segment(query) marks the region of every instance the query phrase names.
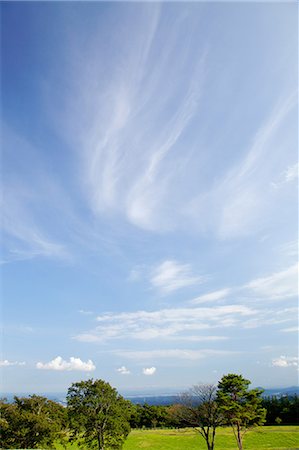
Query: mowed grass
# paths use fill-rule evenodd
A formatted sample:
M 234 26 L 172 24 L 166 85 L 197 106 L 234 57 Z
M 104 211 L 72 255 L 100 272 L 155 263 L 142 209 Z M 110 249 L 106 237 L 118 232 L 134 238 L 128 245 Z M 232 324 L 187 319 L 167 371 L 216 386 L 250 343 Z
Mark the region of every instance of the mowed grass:
M 123 447 L 123 450 L 136 450 L 141 449 L 164 450 L 197 450 L 206 448 L 204 439 L 198 434 L 188 428 L 183 430 L 133 430 L 130 434 Z M 275 426 L 273 427 L 260 427 L 250 431 L 245 435 L 244 442 L 244 450 L 248 449 L 295 450 L 299 450 L 299 427 L 295 426 Z M 215 450 L 235 450 L 237 446 L 231 429 L 227 428 L 219 428 L 216 435 Z

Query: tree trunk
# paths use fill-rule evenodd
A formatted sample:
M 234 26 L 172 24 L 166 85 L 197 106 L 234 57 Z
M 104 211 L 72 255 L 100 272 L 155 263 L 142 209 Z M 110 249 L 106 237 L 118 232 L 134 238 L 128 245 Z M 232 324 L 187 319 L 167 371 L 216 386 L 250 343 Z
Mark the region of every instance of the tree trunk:
M 104 442 L 103 437 L 100 432 L 97 436 L 98 445 L 98 449 L 100 450 L 104 450 Z
M 237 442 L 239 450 L 243 450 L 242 439 L 241 430 L 238 424 L 237 431 Z

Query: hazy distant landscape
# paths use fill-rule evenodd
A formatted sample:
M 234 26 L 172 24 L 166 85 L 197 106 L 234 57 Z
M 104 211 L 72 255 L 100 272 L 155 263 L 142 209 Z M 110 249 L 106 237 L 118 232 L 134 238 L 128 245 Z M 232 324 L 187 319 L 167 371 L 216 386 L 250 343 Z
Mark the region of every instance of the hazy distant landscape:
M 298 221 L 299 204 L 298 185 L 298 1 L 192 1 L 39 1 L 1 1 L 1 51 L 1 241 L 0 408 L 0 445 L 4 448 L 81 448 L 91 450 L 205 448 L 211 450 L 252 448 L 295 449 L 298 429 Z
M 142 404 L 146 403 L 150 405 L 169 405 L 177 402 L 180 393 L 188 389 L 186 388 L 182 388 L 176 391 L 171 391 L 167 393 L 163 390 L 158 389 L 153 392 L 149 392 L 149 390 L 141 391 L 139 390 L 134 392 L 134 390 L 119 392 L 123 397 L 137 404 Z M 276 397 L 299 395 L 299 386 L 291 386 L 291 387 L 264 389 L 263 395 L 264 397 L 273 396 L 278 396 Z M 49 399 L 64 405 L 66 404 L 66 393 L 62 392 L 52 393 L 42 392 L 37 395 L 41 395 Z M 14 396 L 26 397 L 35 393 L 33 392 L 29 393 L 27 392 L 19 392 L 15 393 L 0 393 L 0 398 L 7 398 L 8 401 L 13 401 Z

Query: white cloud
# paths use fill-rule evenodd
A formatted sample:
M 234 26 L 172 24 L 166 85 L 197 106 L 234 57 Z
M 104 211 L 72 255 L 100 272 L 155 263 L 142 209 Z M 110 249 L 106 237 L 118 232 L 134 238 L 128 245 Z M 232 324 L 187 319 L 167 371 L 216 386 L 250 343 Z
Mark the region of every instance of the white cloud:
M 0 199 L 2 215 L 1 228 L 5 236 L 4 244 L 5 256 L 3 263 L 9 263 L 9 261 L 31 259 L 37 257 L 42 257 L 68 260 L 70 256 L 65 237 L 61 238 L 61 214 L 65 215 L 63 223 L 67 222 L 65 214 L 67 210 L 66 201 L 66 196 L 57 179 L 53 179 L 44 169 L 44 165 L 41 161 L 41 149 L 37 149 L 28 142 L 6 126 L 3 126 L 3 140 L 5 144 L 6 157 L 9 161 L 9 153 L 13 153 L 17 147 L 22 153 L 28 155 L 26 159 L 20 158 L 17 164 L 13 165 L 15 172 L 7 171 L 2 181 L 2 188 L 3 194 Z M 60 228 L 53 233 L 53 228 L 48 223 L 55 224 Z M 34 161 L 34 164 L 29 165 L 27 161 Z M 51 215 L 52 220 L 45 219 Z
M 91 311 L 87 311 L 82 309 L 78 311 L 80 314 L 85 315 L 91 315 L 94 313 Z
M 167 340 L 211 340 L 222 340 L 222 336 L 197 335 L 196 333 L 215 328 L 228 327 L 239 325 L 243 322 L 246 317 L 254 316 L 256 311 L 246 306 L 245 305 L 227 305 L 208 308 L 207 307 L 185 308 L 172 308 L 153 311 L 144 311 L 126 312 L 117 314 L 113 313 L 107 313 L 97 317 L 97 321 L 101 324 L 89 332 L 77 335 L 74 339 L 84 342 L 102 342 L 111 339 L 124 339 L 128 338 L 142 340 L 160 339 Z
M 275 216 L 277 212 L 277 199 L 274 191 L 270 187 L 270 183 L 277 172 L 285 163 L 286 142 L 282 139 L 273 141 L 278 132 L 284 124 L 290 111 L 296 106 L 297 98 L 297 93 L 292 93 L 283 101 L 278 103 L 263 125 L 257 131 L 243 159 L 228 169 L 222 176 L 218 176 L 213 186 L 205 191 L 197 194 L 194 199 L 190 199 L 186 206 L 186 214 L 189 214 L 189 222 L 195 222 L 197 230 L 203 233 L 212 232 L 222 239 L 232 238 L 250 235 L 262 230 L 269 221 L 269 217 Z M 269 154 L 271 150 L 271 160 L 269 164 Z M 292 178 L 292 171 L 288 176 Z
M 298 257 L 298 240 L 294 240 L 289 242 L 288 242 L 281 246 L 280 245 L 280 250 L 283 255 L 291 257 Z
M 128 281 L 134 282 L 140 280 L 141 276 L 141 273 L 140 268 L 135 268 L 131 270 L 128 277 Z
M 47 363 L 38 362 L 36 365 L 37 369 L 49 370 L 62 371 L 85 371 L 87 372 L 95 370 L 96 368 L 93 362 L 89 359 L 87 362 L 83 362 L 80 358 L 70 357 L 69 361 L 65 361 L 59 355 L 51 361 Z
M 211 292 L 208 293 L 195 298 L 189 302 L 191 303 L 189 304 L 197 304 L 209 302 L 213 302 L 227 297 L 232 291 L 233 290 L 229 288 L 225 288 L 223 289 Z
M 148 368 L 144 368 L 142 369 L 142 373 L 147 376 L 150 376 L 155 374 L 156 370 L 156 368 L 155 367 L 152 367 Z
M 294 332 L 298 333 L 299 329 L 299 327 L 297 326 L 293 327 L 291 327 L 285 328 L 281 330 L 280 331 L 288 333 L 290 332 L 290 333 Z
M 0 367 L 19 366 L 23 366 L 27 363 L 24 362 L 10 361 L 6 359 L 7 360 L 1 360 L 0 363 Z
M 240 286 L 225 288 L 204 294 L 189 301 L 189 303 L 194 305 L 204 303 L 217 301 L 223 299 L 232 294 L 237 298 L 255 299 L 260 300 L 260 298 L 271 300 L 276 300 L 294 297 L 298 296 L 298 264 L 296 263 L 280 271 L 262 277 L 256 278 L 245 284 Z M 283 251 L 294 254 L 295 246 L 293 242 L 283 246 Z
M 127 375 L 131 373 L 130 370 L 128 370 L 125 366 L 121 366 L 121 367 L 117 369 L 117 372 L 123 375 Z
M 279 188 L 291 182 L 295 181 L 298 177 L 298 163 L 294 164 L 295 165 L 290 166 L 280 174 L 280 175 L 277 182 L 272 182 L 271 185 L 275 188 Z
M 190 286 L 202 283 L 205 281 L 205 277 L 201 276 L 197 276 L 192 273 L 192 267 L 188 264 L 181 264 L 174 260 L 166 260 L 153 269 L 152 274 L 150 281 L 153 287 L 157 288 L 161 293 L 168 294 L 184 287 Z
M 81 175 L 87 199 L 95 215 L 119 213 L 134 225 L 144 229 L 159 230 L 172 227 L 170 208 L 164 208 L 167 200 L 175 197 L 173 190 L 173 180 L 181 176 L 181 164 L 176 164 L 170 170 L 169 159 L 175 160 L 179 151 L 181 161 L 183 153 L 188 157 L 192 150 L 186 147 L 181 141 L 197 113 L 203 89 L 207 53 L 204 42 L 198 49 L 198 39 L 190 32 L 191 42 L 177 22 L 189 20 L 189 30 L 198 26 L 192 14 L 179 13 L 173 23 L 169 23 L 169 29 L 163 41 L 163 51 L 158 58 L 152 59 L 160 42 L 160 4 L 143 4 L 138 21 L 130 24 L 130 29 L 126 28 L 130 17 L 125 16 L 117 36 L 113 36 L 113 48 L 108 38 L 106 47 L 114 54 L 114 44 L 118 49 L 117 62 L 112 55 L 108 62 L 98 50 L 99 36 L 95 32 L 87 39 L 82 50 L 78 51 L 78 41 L 73 45 L 71 35 L 68 42 L 71 47 L 66 49 L 66 57 L 71 59 L 73 77 L 69 77 L 69 95 L 60 100 L 60 109 L 53 107 L 57 116 L 56 110 L 61 111 L 61 117 L 55 119 L 73 147 L 77 148 Z M 104 62 L 112 76 L 107 76 L 101 71 Z M 191 40 L 197 45 L 197 59 L 193 55 Z M 181 74 L 180 78 L 172 77 L 173 73 Z M 134 40 L 127 37 L 134 33 Z M 74 125 L 76 129 L 76 139 L 73 132 Z M 185 71 L 186 63 L 191 70 Z
M 284 300 L 286 298 L 291 298 L 297 294 L 297 264 L 284 270 L 267 276 L 255 279 L 244 285 L 230 288 L 225 288 L 205 294 L 188 302 L 192 304 L 207 302 L 216 302 L 232 294 L 238 303 L 234 304 L 214 305 L 209 307 L 197 306 L 181 308 L 169 308 L 152 311 L 139 310 L 139 311 L 116 313 L 105 313 L 97 317 L 98 326 L 74 337 L 77 341 L 100 343 L 111 340 L 130 339 L 145 341 L 150 340 L 159 340 L 165 342 L 205 342 L 220 341 L 228 338 L 223 332 L 218 335 L 214 330 L 235 327 L 251 329 L 266 326 L 273 326 L 292 321 L 297 311 L 297 307 L 277 308 L 270 301 Z M 261 298 L 268 301 L 261 304 Z
M 156 350 L 134 351 L 126 351 L 120 350 L 116 351 L 117 354 L 123 357 L 130 359 L 136 360 L 171 359 L 176 359 L 195 360 L 202 359 L 207 357 L 211 357 L 231 356 L 238 353 L 233 351 L 218 350 L 208 349 L 197 350 L 189 349 L 164 349 L 162 350 Z
M 283 324 L 287 322 L 293 321 L 294 317 L 298 314 L 298 307 L 290 308 L 278 309 L 270 308 L 260 309 L 259 313 L 255 317 L 244 320 L 243 324 L 242 324 L 244 328 L 255 328 Z
M 92 331 L 92 332 L 81 333 L 73 338 L 81 342 L 90 343 L 102 342 L 107 339 L 105 336 L 99 336 L 97 332 Z
M 274 273 L 268 276 L 264 277 L 258 278 L 243 286 L 256 295 L 261 297 L 265 297 L 271 299 L 280 299 L 290 297 L 295 297 L 298 293 L 298 265 L 297 263 L 282 271 Z
M 289 367 L 298 367 L 298 357 L 290 357 L 282 355 L 278 358 L 273 359 L 272 362 L 272 366 L 280 367 L 284 368 Z

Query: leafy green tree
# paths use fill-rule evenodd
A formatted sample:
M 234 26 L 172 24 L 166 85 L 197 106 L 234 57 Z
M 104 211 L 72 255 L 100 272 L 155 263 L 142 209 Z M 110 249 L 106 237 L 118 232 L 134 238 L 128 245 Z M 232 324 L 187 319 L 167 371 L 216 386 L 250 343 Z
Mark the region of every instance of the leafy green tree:
M 250 381 L 241 377 L 243 375 L 229 374 L 222 377 L 222 378 L 218 384 L 217 401 L 221 412 L 225 418 L 227 423 L 232 427 L 237 443 L 239 450 L 243 450 L 243 438 L 247 430 L 254 426 L 261 425 L 265 422 L 266 414 L 266 410 L 262 406 L 262 400 L 261 395 L 264 390 L 258 389 L 249 390 Z
M 109 383 L 99 380 L 90 380 L 73 383 L 68 391 L 67 397 L 68 411 L 70 422 L 70 426 L 73 431 L 73 436 L 79 436 L 81 439 L 81 444 L 84 448 L 104 450 L 109 449 L 120 449 L 130 431 L 129 421 L 131 413 L 131 402 L 127 401 L 117 393 L 116 389 L 112 388 Z
M 278 397 L 275 396 L 263 398 L 262 403 L 263 407 L 267 410 L 267 416 L 266 425 L 269 425 L 281 423 L 285 425 L 297 424 L 299 415 L 299 398 L 296 394 L 294 395 Z
M 57 403 L 40 396 L 33 395 L 27 398 L 25 397 L 21 398 L 16 396 L 13 403 L 8 403 L 4 400 L 0 400 L 0 438 L 2 448 L 41 448 L 53 448 L 53 442 L 56 440 L 63 440 L 63 435 L 67 419 L 65 408 Z
M 216 430 L 218 426 L 222 424 L 223 418 L 218 404 L 216 401 L 216 386 L 207 384 L 194 385 L 188 392 L 181 394 L 180 403 L 171 409 L 170 412 L 179 422 L 181 424 L 194 427 L 202 436 L 205 440 L 208 450 L 214 450 Z
M 139 404 L 135 405 L 134 408 L 133 413 L 130 419 L 130 424 L 132 428 L 164 428 L 171 425 L 167 407 L 160 405 L 149 405 L 146 403 L 141 405 Z

